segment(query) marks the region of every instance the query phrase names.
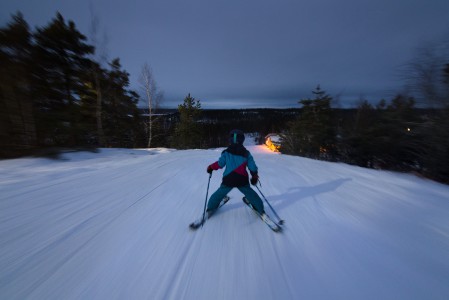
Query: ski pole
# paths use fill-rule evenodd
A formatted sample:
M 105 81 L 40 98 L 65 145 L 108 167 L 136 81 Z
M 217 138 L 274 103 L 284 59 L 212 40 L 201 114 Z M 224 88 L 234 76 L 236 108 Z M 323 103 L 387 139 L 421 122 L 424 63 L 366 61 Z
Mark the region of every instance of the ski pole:
M 206 208 L 207 201 L 208 197 L 208 194 L 210 182 L 212 175 L 212 171 L 209 176 L 209 178 L 207 188 L 206 197 L 204 206 L 203 215 L 201 227 L 203 226 L 205 218 Z
M 265 201 L 273 212 L 275 216 L 276 216 L 279 221 L 279 224 L 282 225 L 284 224 L 284 220 L 281 219 L 274 209 L 270 204 L 257 185 L 255 185 L 257 189 L 264 199 Z M 260 181 L 259 182 L 260 184 Z

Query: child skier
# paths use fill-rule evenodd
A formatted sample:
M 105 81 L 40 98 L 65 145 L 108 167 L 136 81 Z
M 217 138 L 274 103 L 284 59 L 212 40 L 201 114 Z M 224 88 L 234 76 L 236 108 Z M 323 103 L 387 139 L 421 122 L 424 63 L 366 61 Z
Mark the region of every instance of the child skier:
M 250 187 L 248 174 L 245 168 L 248 168 L 252 176 L 250 181 L 252 185 L 256 185 L 258 181 L 258 169 L 252 156 L 248 150 L 243 145 L 245 137 L 241 130 L 232 130 L 230 133 L 230 146 L 222 152 L 219 160 L 208 166 L 206 171 L 210 174 L 215 170 L 216 170 L 226 167 L 224 172 L 221 186 L 211 196 L 208 202 L 207 207 L 208 216 L 214 213 L 223 198 L 235 187 L 239 189 L 254 208 L 259 212 L 261 216 L 264 216 L 264 206 L 262 200 L 254 190 Z

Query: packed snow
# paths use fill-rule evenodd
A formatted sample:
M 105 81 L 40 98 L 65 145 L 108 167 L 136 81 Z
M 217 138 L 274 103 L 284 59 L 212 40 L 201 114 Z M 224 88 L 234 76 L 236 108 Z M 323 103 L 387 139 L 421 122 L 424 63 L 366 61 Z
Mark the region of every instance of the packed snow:
M 282 233 L 273 233 L 241 200 L 242 195 L 235 188 L 230 194 L 231 199 L 201 229 L 190 231 L 187 225 L 202 215 L 208 179 L 207 165 L 217 160 L 223 149 L 177 151 L 172 149 L 101 149 L 100 153 L 81 152 L 64 154 L 62 159 L 26 158 L 0 161 L 0 299 L 274 299 L 449 299 L 449 186 L 444 185 L 410 175 L 361 168 L 344 164 L 318 161 L 271 152 L 263 146 L 250 145 L 249 149 L 258 164 L 263 193 L 276 211 L 286 222 Z M 209 195 L 220 185 L 222 171 L 216 171 L 211 178 Z

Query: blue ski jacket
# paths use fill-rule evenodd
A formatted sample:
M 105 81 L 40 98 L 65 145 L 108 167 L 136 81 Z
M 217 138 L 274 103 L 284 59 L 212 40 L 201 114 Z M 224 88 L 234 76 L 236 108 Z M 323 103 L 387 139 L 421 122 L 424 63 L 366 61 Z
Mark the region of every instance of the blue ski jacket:
M 214 170 L 217 170 L 226 167 L 224 171 L 223 176 L 222 184 L 231 187 L 238 187 L 242 186 L 249 185 L 249 179 L 248 174 L 246 169 L 248 168 L 252 176 L 253 175 L 257 174 L 258 170 L 257 166 L 252 155 L 243 145 L 239 144 L 233 144 L 230 146 L 221 153 L 219 160 L 209 166 Z

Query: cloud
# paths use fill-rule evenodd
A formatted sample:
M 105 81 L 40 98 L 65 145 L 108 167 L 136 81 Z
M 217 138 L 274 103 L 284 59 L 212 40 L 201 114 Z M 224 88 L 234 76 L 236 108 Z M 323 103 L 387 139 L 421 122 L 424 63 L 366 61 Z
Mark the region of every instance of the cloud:
M 199 0 L 135 1 L 131 3 L 115 0 L 98 0 L 93 4 L 108 35 L 110 57 L 120 57 L 124 67 L 131 75 L 132 87 L 137 89 L 141 67 L 146 61 L 150 64 L 159 86 L 165 93 L 167 103 L 181 102 L 188 93 L 217 105 L 221 104 L 257 103 L 275 105 L 308 97 L 317 84 L 321 84 L 329 93 L 341 95 L 341 101 L 352 101 L 362 96 L 375 99 L 401 89 L 403 83 L 398 79 L 397 70 L 413 56 L 414 49 L 429 39 L 438 39 L 449 30 L 449 0 L 433 0 L 431 4 L 423 0 L 340 0 L 297 1 L 289 0 L 235 0 L 221 1 Z M 32 25 L 46 23 L 58 9 L 67 19 L 72 19 L 83 32 L 87 33 L 90 0 L 82 0 L 72 3 L 41 0 L 38 5 L 31 0 L 6 3 L 1 15 L 2 20 L 6 19 L 5 11 L 14 12 L 21 9 Z

